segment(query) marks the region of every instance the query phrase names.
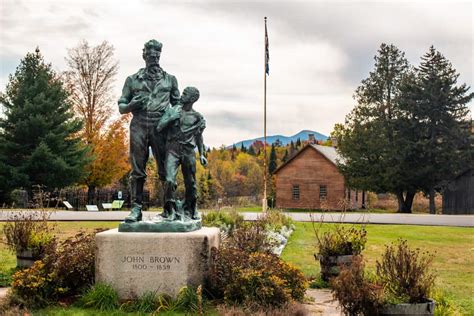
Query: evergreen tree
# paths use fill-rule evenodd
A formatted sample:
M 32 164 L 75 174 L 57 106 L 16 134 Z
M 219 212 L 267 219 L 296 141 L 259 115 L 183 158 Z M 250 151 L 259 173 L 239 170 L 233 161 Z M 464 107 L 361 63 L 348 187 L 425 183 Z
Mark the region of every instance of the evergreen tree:
M 252 155 L 253 156 L 257 155 L 256 154 L 256 153 L 253 146 L 250 146 L 248 150 L 248 154 Z
M 198 200 L 198 204 L 202 207 L 207 207 L 209 204 L 209 194 L 208 181 L 208 177 L 206 177 L 204 173 L 200 176 L 198 184 L 199 191 Z
M 235 159 L 236 147 L 234 143 L 231 150 L 231 160 L 234 161 Z
M 240 148 L 241 152 L 247 153 L 245 152 L 247 152 L 247 148 L 245 147 L 243 141 L 241 144 L 241 150 Z
M 216 201 L 218 197 L 216 186 L 210 172 L 210 170 L 207 175 L 207 185 L 209 197 L 209 202 L 211 203 Z
M 296 148 L 299 148 L 301 146 L 301 142 L 300 138 L 297 138 L 296 144 Z
M 284 162 L 288 161 L 288 149 L 285 149 L 285 152 L 283 157 L 282 160 Z
M 292 140 L 290 144 L 289 157 L 293 157 L 297 150 L 293 141 Z
M 412 140 L 412 159 L 417 161 L 420 167 L 420 187 L 430 198 L 430 213 L 435 213 L 435 206 L 434 199 L 436 190 L 441 189 L 441 184 L 452 179 L 458 174 L 467 169 L 473 167 L 473 145 L 471 135 L 471 121 L 467 104 L 472 100 L 474 93 L 468 93 L 469 89 L 466 84 L 456 85 L 459 75 L 448 60 L 432 46 L 429 50 L 421 59 L 420 67 L 416 69 L 416 76 L 409 77 L 402 86 L 401 104 L 404 115 L 405 138 Z
M 45 185 L 49 190 L 70 185 L 78 181 L 83 174 L 83 169 L 86 162 L 86 150 L 81 144 L 76 135 L 81 128 L 81 122 L 73 118 L 71 104 L 67 101 L 68 95 L 58 77 L 53 71 L 50 65 L 45 63 L 38 48 L 35 53 L 28 53 L 20 63 L 14 75 L 10 75 L 5 93 L 0 94 L 0 101 L 5 109 L 5 117 L 0 119 L 0 155 L 1 177 L 0 190 L 6 192 L 14 188 L 23 187 L 30 189 L 33 184 Z
M 382 44 L 375 59 L 375 68 L 356 90 L 355 95 L 357 105 L 346 118 L 346 126 L 338 132 L 338 150 L 345 159 L 345 163 L 339 165 L 350 187 L 377 192 L 391 192 L 397 196 L 399 204 L 399 212 L 410 212 L 414 196 L 419 186 L 419 165 L 411 158 L 412 149 L 407 144 L 407 139 L 403 138 L 402 133 L 405 129 L 400 122 L 402 115 L 400 105 L 400 89 L 403 81 L 411 75 L 411 68 L 402 51 L 392 45 Z
M 271 149 L 269 161 L 268 170 L 269 174 L 272 175 L 273 173 L 277 168 L 277 157 L 276 153 L 275 146 L 276 145 L 272 144 Z
M 283 145 L 282 141 L 280 139 L 276 139 L 274 143 L 275 147 L 282 147 Z

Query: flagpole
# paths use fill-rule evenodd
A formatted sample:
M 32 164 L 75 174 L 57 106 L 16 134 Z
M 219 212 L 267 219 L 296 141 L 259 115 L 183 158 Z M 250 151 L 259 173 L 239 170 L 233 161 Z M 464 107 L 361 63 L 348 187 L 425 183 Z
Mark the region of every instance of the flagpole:
M 262 205 L 262 212 L 267 212 L 267 153 L 266 146 L 267 142 L 266 137 L 266 87 L 267 65 L 267 17 L 264 17 L 265 30 L 264 39 L 264 95 L 264 164 L 263 162 L 264 170 L 264 185 Z

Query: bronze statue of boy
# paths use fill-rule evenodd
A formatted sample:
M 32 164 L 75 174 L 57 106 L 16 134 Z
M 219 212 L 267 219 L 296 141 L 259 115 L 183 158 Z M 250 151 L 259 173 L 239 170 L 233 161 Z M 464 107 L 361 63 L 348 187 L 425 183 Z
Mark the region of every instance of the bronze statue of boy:
M 196 172 L 196 161 L 195 150 L 197 146 L 200 157 L 200 162 L 203 166 L 207 166 L 207 160 L 204 155 L 205 151 L 203 140 L 202 133 L 205 128 L 205 121 L 202 115 L 193 109 L 193 105 L 199 98 L 199 90 L 193 87 L 186 87 L 183 92 L 178 106 L 168 108 L 160 120 L 156 129 L 159 133 L 166 132 L 166 142 L 165 175 L 166 179 L 165 184 L 165 201 L 163 217 L 170 221 L 176 220 L 199 219 L 196 204 L 197 199 Z M 177 189 L 176 177 L 179 166 L 181 166 L 185 187 L 185 197 L 184 204 L 176 199 L 176 187 Z

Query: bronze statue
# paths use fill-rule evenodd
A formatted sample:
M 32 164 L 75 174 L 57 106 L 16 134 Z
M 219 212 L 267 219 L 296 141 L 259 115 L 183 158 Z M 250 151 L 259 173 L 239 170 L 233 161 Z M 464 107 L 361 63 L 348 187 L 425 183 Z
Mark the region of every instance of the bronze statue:
M 199 98 L 199 90 L 193 87 L 188 87 L 184 90 L 181 99 L 176 78 L 162 70 L 159 64 L 162 44 L 155 40 L 151 40 L 144 44 L 143 57 L 147 66 L 127 78 L 118 105 L 121 114 L 132 112 L 133 118 L 130 124 L 130 159 L 132 167 L 130 182 L 132 205 L 131 212 L 119 226 L 119 232 L 130 232 L 191 231 L 201 228 L 201 220 L 198 214 L 196 204 L 197 196 L 196 177 L 196 159 L 195 152 L 196 146 L 200 156 L 200 161 L 203 166 L 207 165 L 202 135 L 205 125 L 205 121 L 201 114 L 193 110 L 193 105 Z M 150 146 L 157 163 L 159 177 L 163 184 L 165 192 L 164 212 L 152 221 L 142 221 L 143 188 L 146 178 L 146 165 L 149 154 Z M 176 198 L 176 175 L 180 166 L 183 173 L 185 185 L 185 198 L 182 202 Z
M 146 171 L 146 164 L 148 160 L 150 146 L 156 160 L 160 180 L 165 181 L 165 169 L 164 165 L 166 136 L 156 130 L 158 122 L 168 108 L 178 102 L 180 95 L 176 78 L 163 70 L 159 63 L 161 52 L 162 44 L 155 40 L 151 40 L 144 44 L 143 57 L 147 66 L 127 78 L 122 91 L 122 95 L 118 101 L 119 112 L 123 114 L 132 112 L 133 116 L 130 126 L 130 159 L 132 167 L 130 182 L 132 208 L 130 214 L 125 218 L 126 222 L 136 222 L 142 220 L 143 187 L 147 176 Z
M 164 129 L 167 135 L 166 144 L 166 156 L 165 163 L 166 171 L 164 217 L 170 220 L 178 219 L 182 220 L 191 219 L 199 219 L 196 207 L 197 196 L 196 177 L 195 179 L 196 167 L 195 147 L 197 147 L 200 157 L 200 161 L 203 166 L 207 166 L 207 161 L 204 155 L 205 151 L 203 142 L 202 133 L 205 128 L 205 121 L 201 114 L 197 112 L 193 109 L 193 105 L 199 98 L 199 90 L 193 87 L 186 87 L 183 92 L 180 103 L 176 106 L 168 109 L 158 123 L 157 131 L 161 133 Z M 184 203 L 176 200 L 175 192 L 177 187 L 176 178 L 179 166 L 181 166 L 185 187 L 185 198 Z

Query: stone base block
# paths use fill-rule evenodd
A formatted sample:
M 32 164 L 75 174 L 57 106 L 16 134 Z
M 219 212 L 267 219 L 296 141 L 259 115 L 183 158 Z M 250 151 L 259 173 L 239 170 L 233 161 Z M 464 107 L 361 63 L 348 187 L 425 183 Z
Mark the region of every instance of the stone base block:
M 209 265 L 211 247 L 219 247 L 219 228 L 213 228 L 205 227 L 192 232 L 178 233 L 118 232 L 117 228 L 96 234 L 96 282 L 104 282 L 116 289 L 121 299 L 130 299 L 138 297 L 147 292 L 165 293 L 175 297 L 183 286 L 197 286 L 204 283 L 204 277 Z

